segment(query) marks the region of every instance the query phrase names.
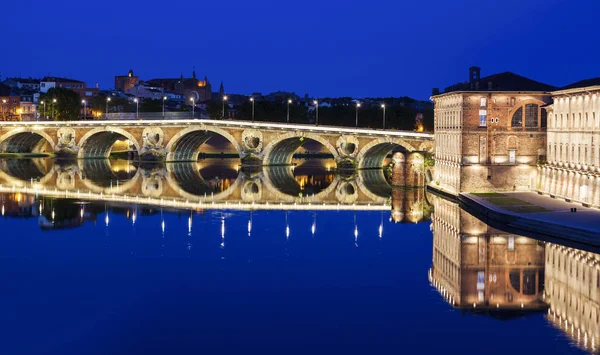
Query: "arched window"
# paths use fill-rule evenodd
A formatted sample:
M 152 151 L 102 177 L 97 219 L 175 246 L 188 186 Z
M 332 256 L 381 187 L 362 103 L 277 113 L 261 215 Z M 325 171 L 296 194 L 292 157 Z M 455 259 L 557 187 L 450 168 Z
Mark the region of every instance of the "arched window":
M 511 122 L 511 127 L 515 128 L 519 128 L 522 127 L 523 119 L 523 108 L 521 107 L 518 109 L 517 109 L 513 115 Z
M 537 128 L 538 126 L 538 112 L 539 106 L 535 104 L 526 104 L 525 107 L 525 127 L 528 128 Z

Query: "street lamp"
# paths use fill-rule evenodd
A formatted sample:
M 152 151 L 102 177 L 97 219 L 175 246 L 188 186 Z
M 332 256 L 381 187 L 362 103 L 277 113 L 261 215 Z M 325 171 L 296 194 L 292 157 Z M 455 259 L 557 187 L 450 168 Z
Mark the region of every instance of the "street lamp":
M 225 102 L 226 102 L 228 98 L 225 94 L 223 97 L 222 106 L 222 118 L 225 118 Z
M 292 99 L 288 99 L 287 104 L 287 123 L 289 123 L 290 119 L 290 104 L 292 103 Z
M 316 126 L 318 126 L 318 107 L 319 109 L 318 103 L 319 105 L 318 100 L 314 100 L 314 104 L 316 108 Z
M 46 113 L 46 103 L 45 101 L 41 101 L 41 103 L 44 107 L 43 114 L 44 112 L 44 118 L 46 118 L 47 120 Z
M 106 117 L 108 120 L 108 111 L 109 103 L 111 100 L 111 98 L 109 97 L 107 97 L 106 102 Z
M 82 104 L 84 105 L 84 120 L 88 119 L 87 118 L 87 104 L 86 100 L 82 100 Z
M 358 128 L 358 117 L 359 109 L 361 106 L 360 102 L 359 104 L 358 102 L 356 105 L 356 128 Z
M 2 112 L 4 120 L 5 120 L 5 110 L 4 106 L 7 102 L 7 100 L 5 99 L 3 99 L 2 102 L 3 103 L 2 108 Z
M 165 102 L 167 99 L 167 97 L 165 96 L 163 96 L 163 100 L 162 105 L 163 103 L 162 107 L 163 119 L 165 118 Z
M 251 97 L 250 100 L 252 104 L 252 122 L 254 122 L 255 118 L 255 101 L 253 97 Z
M 381 104 L 381 106 L 383 110 L 383 130 L 385 130 L 385 126 L 386 112 L 386 106 L 385 104 Z
M 53 121 L 55 117 L 54 109 L 54 105 L 57 101 L 57 99 L 53 99 L 52 102 L 52 117 Z
M 191 98 L 190 99 L 191 103 L 192 101 L 192 118 L 194 118 L 195 112 L 195 101 L 193 97 Z
M 136 119 L 139 119 L 139 102 L 138 98 L 134 98 L 134 102 L 136 103 Z

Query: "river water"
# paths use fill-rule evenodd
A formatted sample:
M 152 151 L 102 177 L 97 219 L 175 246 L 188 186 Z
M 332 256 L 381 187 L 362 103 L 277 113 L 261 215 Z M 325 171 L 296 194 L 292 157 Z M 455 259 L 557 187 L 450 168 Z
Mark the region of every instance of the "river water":
M 0 162 L 0 184 L 2 211 L 0 222 L 0 348 L 2 354 L 240 354 L 297 354 L 464 353 L 511 354 L 534 353 L 557 354 L 595 352 L 600 337 L 600 274 L 595 262 L 600 257 L 593 252 L 511 234 L 481 222 L 454 203 L 415 189 L 392 189 L 370 174 L 340 177 L 331 170 L 331 161 L 297 161 L 296 169 L 244 173 L 234 161 L 202 161 L 190 168 L 137 166 L 129 162 L 56 162 L 48 160 L 14 160 Z

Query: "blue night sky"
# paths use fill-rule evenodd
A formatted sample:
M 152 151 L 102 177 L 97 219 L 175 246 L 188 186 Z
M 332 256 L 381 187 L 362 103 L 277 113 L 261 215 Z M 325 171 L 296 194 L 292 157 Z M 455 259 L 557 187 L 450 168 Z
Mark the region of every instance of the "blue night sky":
M 91 84 L 99 82 L 102 88 L 113 87 L 114 75 L 124 75 L 131 67 L 140 78 L 190 76 L 194 65 L 199 76 L 207 75 L 216 91 L 222 79 L 228 93 L 271 92 L 281 89 L 314 96 L 396 96 L 407 95 L 422 99 L 428 98 L 432 87 L 443 87 L 467 79 L 469 65 L 482 66 L 482 76 L 504 71 L 512 71 L 536 80 L 559 86 L 590 77 L 600 76 L 595 64 L 600 50 L 597 38 L 596 17 L 600 10 L 600 2 L 593 0 L 515 0 L 493 1 L 465 0 L 393 1 L 389 0 L 353 1 L 330 0 L 322 1 L 229 0 L 225 1 L 156 0 L 52 1 L 33 0 L 3 2 L 4 49 L 11 49 L 11 55 L 0 58 L 0 70 L 4 76 L 41 76 L 49 74 L 76 78 Z

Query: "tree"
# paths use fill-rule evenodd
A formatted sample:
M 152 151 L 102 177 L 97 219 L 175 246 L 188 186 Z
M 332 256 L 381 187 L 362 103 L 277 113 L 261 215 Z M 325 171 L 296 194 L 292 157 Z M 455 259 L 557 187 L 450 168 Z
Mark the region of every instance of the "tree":
M 44 94 L 40 96 L 39 100 L 46 103 L 46 115 L 51 119 L 58 121 L 78 120 L 82 106 L 80 95 L 76 92 L 69 89 L 61 88 L 51 88 Z
M 207 104 L 206 110 L 211 119 L 221 119 L 223 116 L 223 103 L 218 101 L 212 101 Z M 227 103 L 225 103 L 224 108 L 225 113 L 224 117 L 227 118 L 228 116 L 229 111 L 229 107 Z

